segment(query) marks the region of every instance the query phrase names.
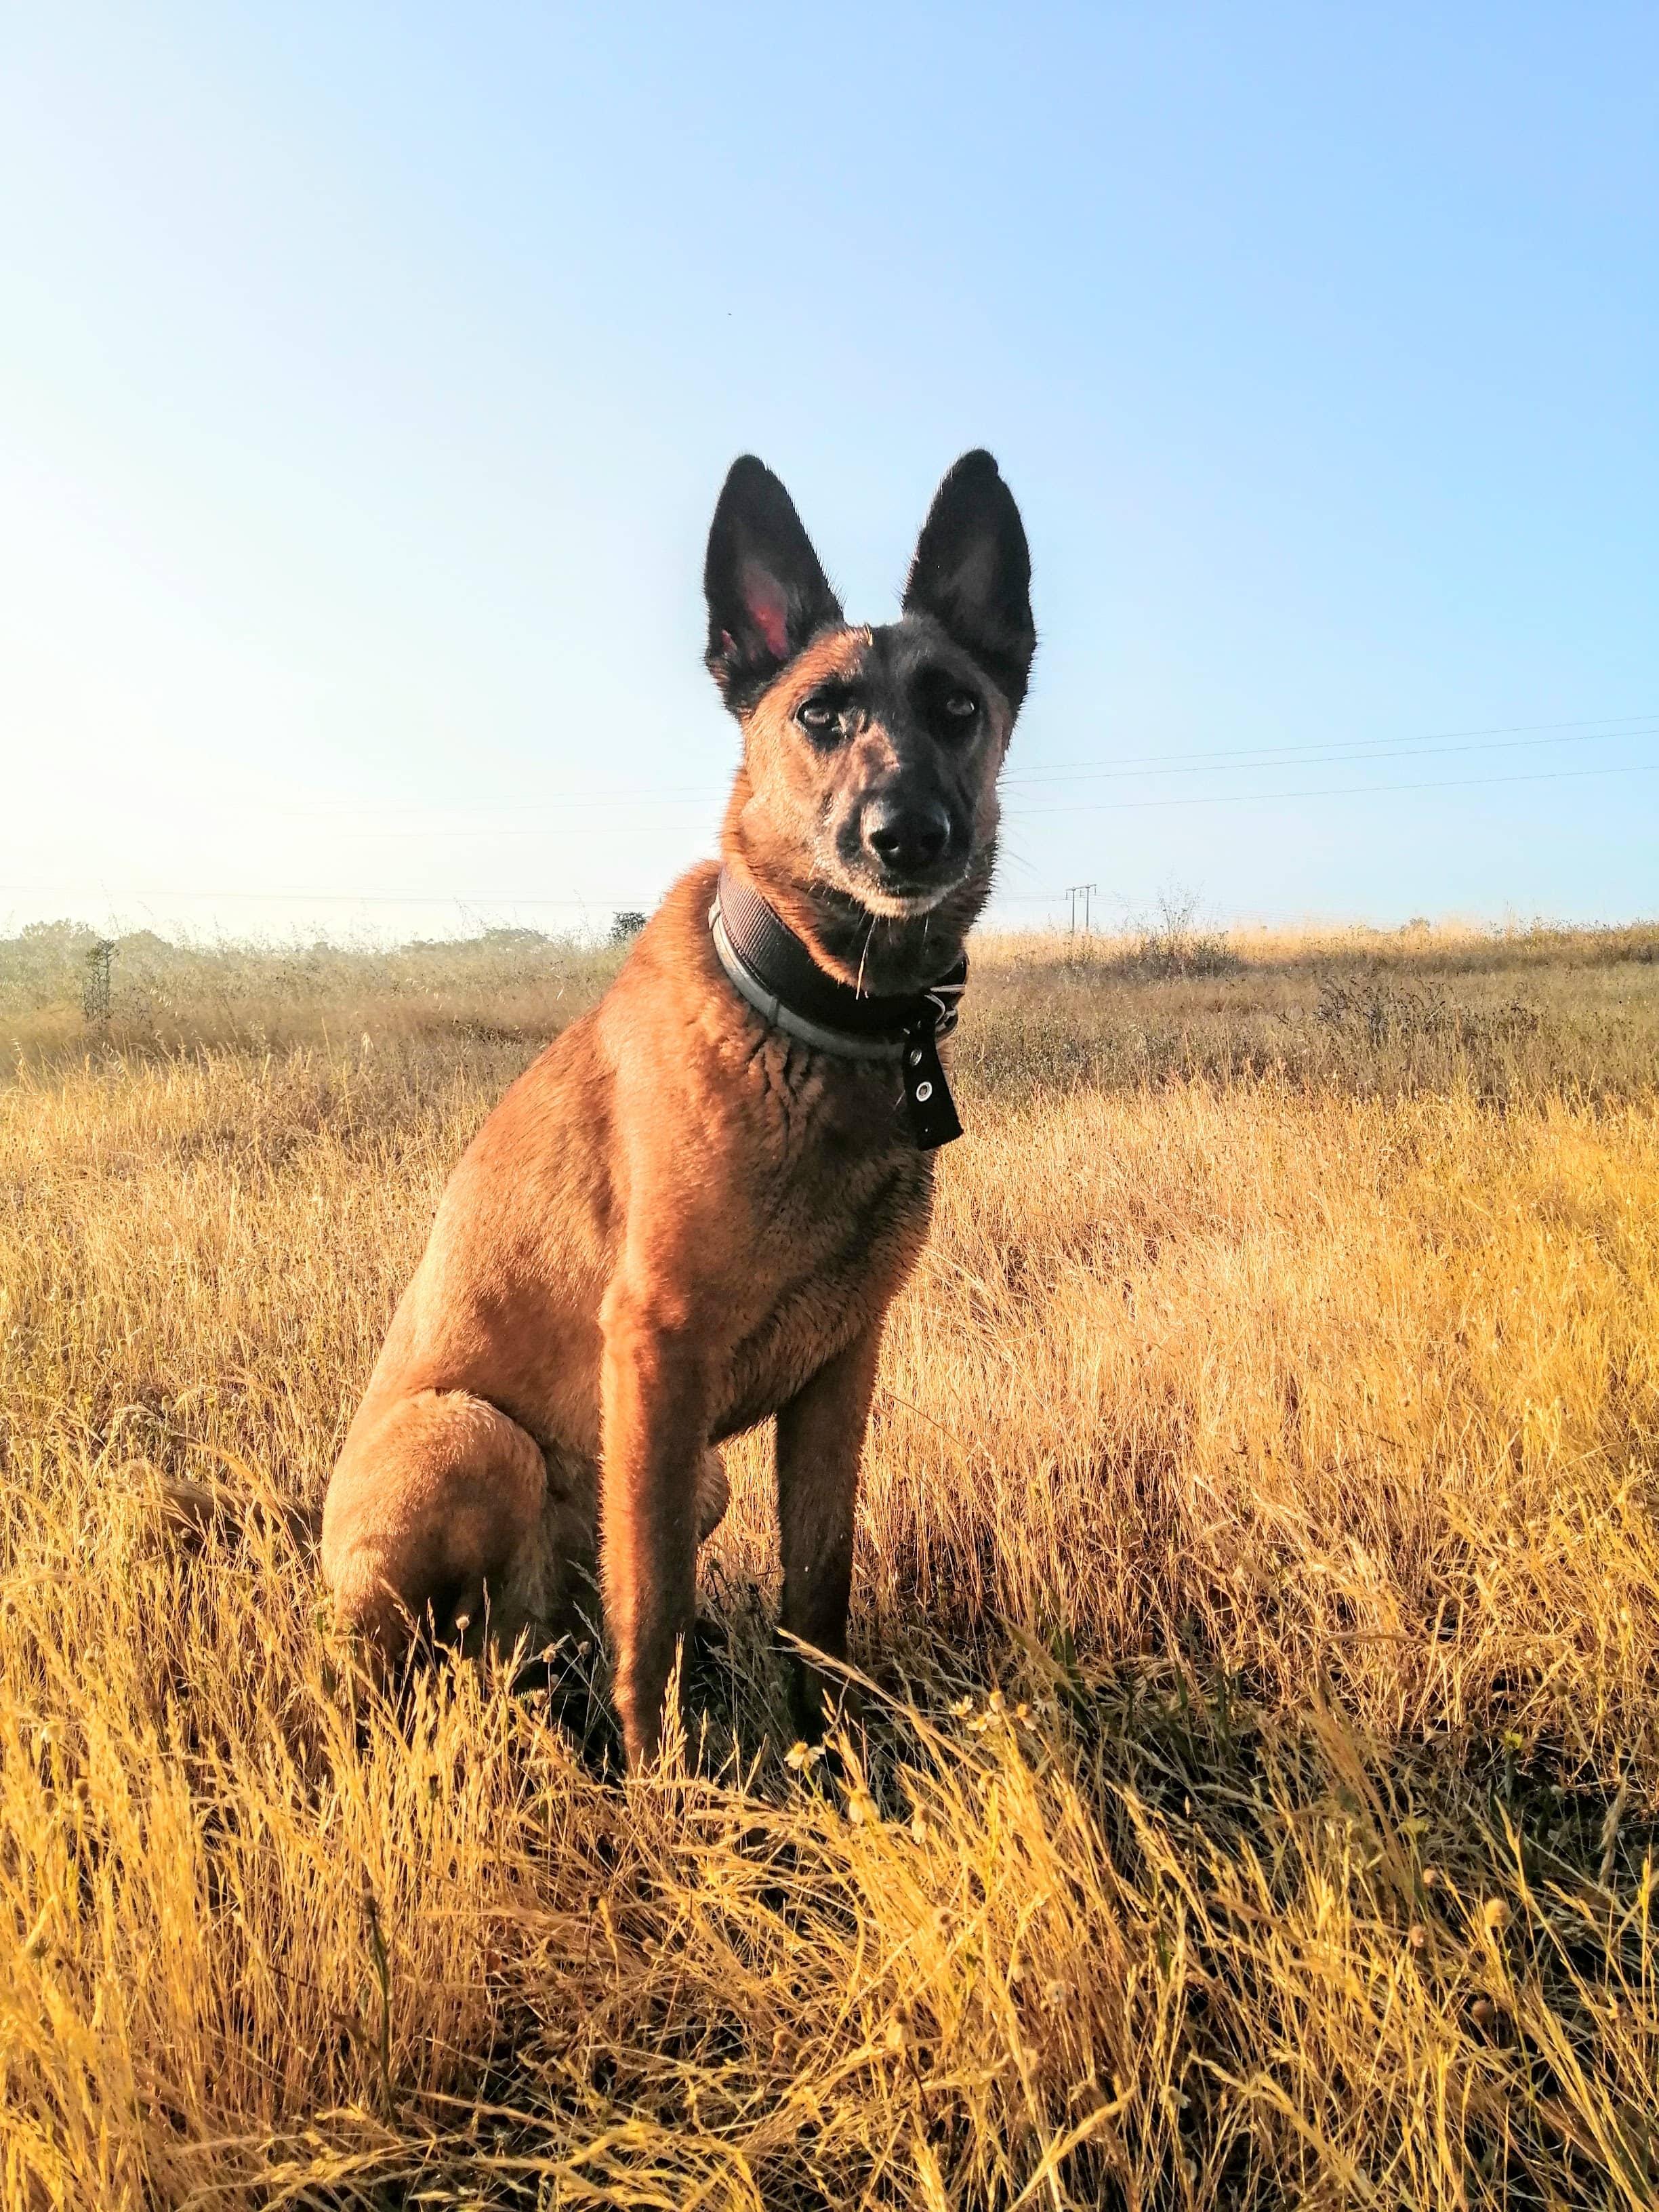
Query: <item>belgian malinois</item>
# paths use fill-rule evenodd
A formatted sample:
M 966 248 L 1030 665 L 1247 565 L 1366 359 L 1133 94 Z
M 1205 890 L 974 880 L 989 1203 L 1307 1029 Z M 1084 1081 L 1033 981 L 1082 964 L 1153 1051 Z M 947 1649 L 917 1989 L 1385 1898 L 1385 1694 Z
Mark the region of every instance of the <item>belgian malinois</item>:
M 693 1626 L 696 1552 L 726 1504 L 718 1444 L 775 1413 L 784 1630 L 832 1659 L 845 1652 L 856 1486 L 885 1312 L 925 1242 L 936 1146 L 958 1132 L 934 1038 L 953 1018 L 967 933 L 989 893 L 999 821 L 997 781 L 1035 652 L 1027 544 L 1017 507 L 988 453 L 965 454 L 944 478 L 921 534 L 896 623 L 849 626 L 781 480 L 751 456 L 732 466 L 707 547 L 708 665 L 742 731 L 743 753 L 722 827 L 721 863 L 697 866 L 672 889 L 601 1003 L 562 1033 L 507 1092 L 455 1169 L 334 1471 L 325 1508 L 321 1556 L 340 1622 L 396 1661 L 416 1636 L 544 1639 L 569 1626 L 583 1578 L 597 1564 L 626 1753 L 635 1767 L 656 1755 L 678 1644 Z M 793 1697 L 803 1732 L 822 1726 L 827 1677 L 798 1657 Z

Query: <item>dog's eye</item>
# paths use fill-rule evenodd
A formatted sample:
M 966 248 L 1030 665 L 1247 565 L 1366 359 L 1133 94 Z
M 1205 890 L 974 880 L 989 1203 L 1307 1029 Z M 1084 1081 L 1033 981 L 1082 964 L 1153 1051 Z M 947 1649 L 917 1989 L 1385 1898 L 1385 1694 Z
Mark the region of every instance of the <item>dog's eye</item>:
M 830 735 L 837 726 L 840 718 L 839 709 L 833 702 L 821 698 L 809 698 L 797 711 L 797 720 L 802 727 L 816 738 Z
M 964 690 L 956 690 L 948 694 L 944 702 L 945 715 L 949 721 L 959 727 L 963 727 L 979 714 L 980 702 L 973 693 Z

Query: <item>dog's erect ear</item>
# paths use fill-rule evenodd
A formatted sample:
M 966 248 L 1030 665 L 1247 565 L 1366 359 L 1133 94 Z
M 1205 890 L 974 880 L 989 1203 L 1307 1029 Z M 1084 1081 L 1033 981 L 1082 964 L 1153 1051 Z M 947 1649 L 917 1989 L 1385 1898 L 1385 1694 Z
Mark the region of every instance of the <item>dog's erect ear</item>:
M 1036 641 L 1030 603 L 1030 568 L 1028 544 L 1017 505 L 989 452 L 976 449 L 957 460 L 939 487 L 920 538 L 903 596 L 904 612 L 929 614 L 991 674 L 1017 711 L 1024 696 Z
M 745 454 L 733 463 L 720 497 L 710 530 L 704 576 L 709 623 L 707 663 L 729 706 L 742 713 L 818 629 L 843 622 L 842 611 L 781 481 L 757 458 Z

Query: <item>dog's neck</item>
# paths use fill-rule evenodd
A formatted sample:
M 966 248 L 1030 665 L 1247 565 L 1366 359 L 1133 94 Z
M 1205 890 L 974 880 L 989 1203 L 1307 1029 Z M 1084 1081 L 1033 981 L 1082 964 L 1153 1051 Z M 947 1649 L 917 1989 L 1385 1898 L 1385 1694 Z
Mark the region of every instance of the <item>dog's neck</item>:
M 767 835 L 763 817 L 758 819 L 747 772 L 740 768 L 726 811 L 720 844 L 722 863 L 742 872 L 830 975 L 870 995 L 899 994 L 923 989 L 954 967 L 989 890 L 994 851 L 988 848 L 967 878 L 925 915 L 892 917 L 875 915 L 860 901 L 814 877 L 800 854 Z

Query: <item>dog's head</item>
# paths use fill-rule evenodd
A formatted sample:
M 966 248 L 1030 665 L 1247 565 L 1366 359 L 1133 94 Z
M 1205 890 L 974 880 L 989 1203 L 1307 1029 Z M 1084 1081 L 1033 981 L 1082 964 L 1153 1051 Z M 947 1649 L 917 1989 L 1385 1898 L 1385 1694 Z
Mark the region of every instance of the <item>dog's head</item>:
M 941 923 L 965 930 L 989 890 L 998 822 L 996 781 L 1035 652 L 1027 543 L 1016 504 L 989 453 L 977 450 L 961 458 L 940 483 L 915 552 L 898 623 L 875 628 L 849 626 L 782 483 L 753 456 L 733 464 L 714 515 L 704 576 L 709 621 L 708 665 L 744 732 L 744 764 L 727 827 L 764 878 L 785 878 L 860 913 L 892 921 L 936 915 Z

